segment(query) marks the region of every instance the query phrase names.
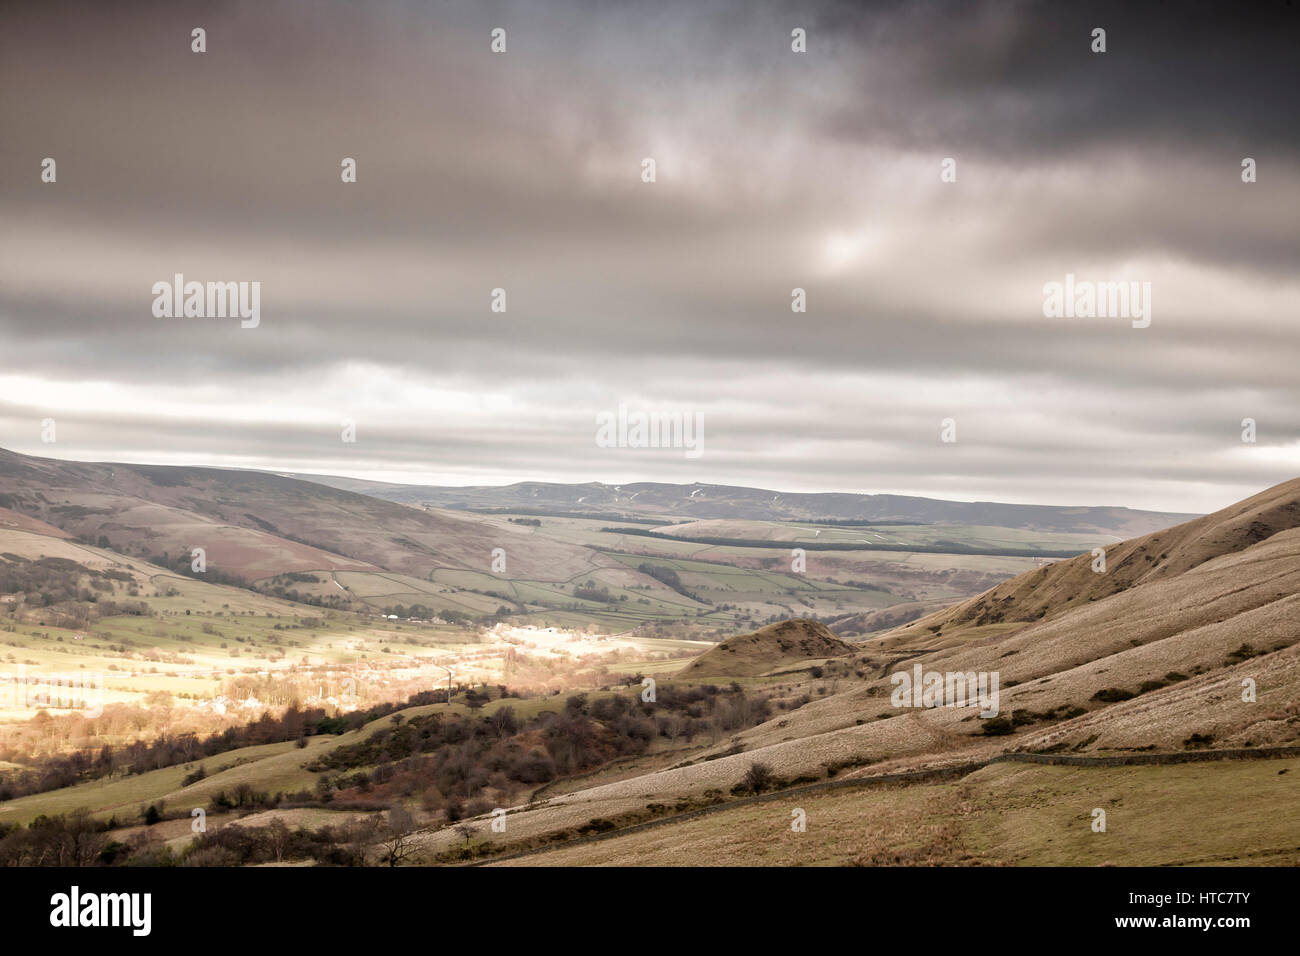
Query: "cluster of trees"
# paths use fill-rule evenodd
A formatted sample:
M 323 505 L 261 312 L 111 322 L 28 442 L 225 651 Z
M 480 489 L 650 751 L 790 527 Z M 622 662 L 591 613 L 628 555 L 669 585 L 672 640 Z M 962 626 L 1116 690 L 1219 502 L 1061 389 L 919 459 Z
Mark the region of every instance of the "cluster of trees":
M 323 579 L 314 574 L 305 572 L 287 572 L 271 578 L 271 583 L 276 584 L 299 583 L 323 583 Z
M 15 554 L 0 555 L 0 594 L 23 594 L 28 605 L 46 608 L 58 608 L 62 618 L 54 623 L 70 626 L 81 626 L 103 617 L 124 614 L 139 615 L 151 613 L 142 601 L 114 601 L 103 597 L 114 593 L 114 581 L 130 585 L 129 593 L 134 593 L 134 579 L 129 573 L 110 569 L 103 571 L 92 569 L 70 559 L 49 557 L 31 560 Z
M 693 600 L 703 603 L 711 603 L 685 587 L 676 571 L 671 568 L 645 562 L 638 565 L 638 571 L 656 579 L 671 589 Z
M 108 704 L 98 718 L 74 714 L 56 716 L 41 711 L 29 722 L 8 727 L 0 751 L 0 761 L 16 763 L 24 768 L 0 773 L 0 801 L 61 788 L 90 780 L 141 773 L 200 760 L 245 746 L 301 739 L 317 734 L 343 734 L 406 707 L 447 702 L 447 689 L 416 692 L 404 702 L 380 703 L 365 709 L 331 716 L 319 708 L 302 708 L 292 701 L 279 717 L 266 713 L 248 724 L 222 727 L 210 733 L 160 731 L 156 737 L 117 745 L 76 746 L 74 742 L 96 737 L 120 737 L 153 726 L 151 719 L 170 720 L 169 711 L 151 711 L 123 704 Z M 52 752 L 36 754 L 38 744 L 50 747 Z M 221 718 L 211 717 L 211 723 L 220 727 Z
M 348 597 L 338 594 L 317 595 L 281 585 L 275 586 L 265 586 L 258 588 L 261 592 L 280 599 L 328 609 L 343 610 L 349 609 L 353 603 Z
M 287 572 L 253 586 L 260 592 L 285 600 L 330 609 L 342 610 L 350 608 L 354 602 L 350 595 L 339 593 L 336 588 L 323 595 L 297 590 L 292 584 L 321 584 L 325 581 L 316 575 L 304 572 Z
M 408 847 L 407 832 L 391 832 L 380 815 L 375 814 L 312 830 L 304 827 L 291 829 L 279 819 L 264 827 L 247 827 L 231 824 L 201 835 L 187 846 L 176 862 L 184 866 L 234 866 L 290 860 L 313 860 L 322 865 L 347 866 L 364 866 L 372 859 L 372 847 L 386 838 L 393 838 Z
M 106 865 L 112 861 L 108 831 L 117 822 L 96 820 L 86 809 L 80 809 L 69 815 L 39 816 L 27 827 L 0 823 L 0 866 L 45 866 L 78 867 Z
M 187 866 L 233 866 L 290 860 L 314 860 L 318 865 L 349 866 L 381 865 L 396 866 L 415 855 L 418 848 L 413 836 L 417 828 L 411 815 L 399 806 L 382 813 L 373 813 L 313 829 L 301 827 L 292 830 L 282 821 L 276 820 L 266 827 L 248 827 L 232 824 L 202 835 L 186 847 L 180 862 Z
M 225 585 L 249 590 L 253 589 L 252 585 L 247 579 L 210 565 L 206 566 L 204 571 L 198 572 L 193 569 L 193 560 L 190 552 L 184 552 L 174 558 L 165 552 L 159 555 L 149 555 L 144 559 L 151 563 L 171 570 L 178 574 L 212 583 Z
M 14 554 L 6 553 L 0 563 L 0 593 L 9 594 L 24 592 L 42 593 L 56 600 L 74 600 L 85 590 L 79 586 L 82 578 L 87 577 L 94 581 L 103 577 L 100 573 L 71 560 L 62 558 L 41 558 L 37 560 L 30 560 Z M 112 586 L 104 580 L 102 587 L 111 591 Z
M 334 610 L 347 610 L 355 604 L 350 596 L 337 593 L 316 594 L 291 587 L 295 583 L 321 583 L 322 579 L 312 574 L 301 572 L 290 572 L 279 575 L 264 583 L 255 584 L 241 576 L 208 565 L 202 573 L 193 571 L 191 556 L 186 552 L 173 558 L 166 551 L 162 554 L 148 556 L 146 560 L 180 574 L 209 582 L 250 590 L 297 603 Z M 280 533 L 283 538 L 300 541 L 291 535 Z
M 124 774 L 138 774 L 214 756 L 241 747 L 299 739 L 312 734 L 336 732 L 339 726 L 361 726 L 365 715 L 349 714 L 346 719 L 327 717 L 322 708 L 303 709 L 291 704 L 279 718 L 267 713 L 249 724 L 230 727 L 202 738 L 194 733 L 164 734 L 150 741 L 134 741 L 118 746 L 107 745 L 97 748 L 85 748 L 69 753 L 30 758 L 18 753 L 0 751 L 0 759 L 24 763 L 27 769 L 4 774 L 0 779 L 0 801 L 74 785 L 81 782 Z M 390 711 L 398 705 L 386 705 Z
M 602 603 L 617 603 L 615 599 L 606 586 L 598 586 L 594 580 L 589 580 L 583 584 L 575 586 L 573 594 L 576 599 Z M 626 594 L 620 597 L 626 601 Z
M 375 862 L 397 865 L 413 853 L 415 846 L 410 836 L 415 827 L 408 813 L 397 808 L 386 815 L 372 814 L 313 830 L 302 827 L 292 830 L 280 819 L 264 827 L 247 827 L 233 823 L 201 833 L 180 852 L 174 852 L 156 833 L 142 829 L 123 841 L 115 839 L 112 831 L 121 825 L 116 819 L 98 820 L 83 809 L 67 815 L 40 816 L 28 827 L 0 824 L 0 866 L 33 867 L 151 866 L 226 866 L 308 859 L 324 865 L 357 866 Z M 151 824 L 162 818 L 145 819 Z
M 406 719 L 397 709 L 446 701 L 446 690 L 421 692 L 402 704 L 382 704 L 363 712 L 328 717 L 318 710 L 287 709 L 281 718 L 271 716 L 200 739 L 196 734 L 163 735 L 160 739 L 46 758 L 0 784 L 0 800 L 118 772 L 137 773 L 209 757 L 239 747 L 305 737 L 311 733 L 345 733 L 386 715 L 390 723 L 355 743 L 337 747 L 307 767 L 319 774 L 314 791 L 272 794 L 243 784 L 210 796 L 210 813 L 251 812 L 285 806 L 343 806 L 359 810 L 384 810 L 331 828 L 289 830 L 282 822 L 255 829 L 231 824 L 200 835 L 178 855 L 146 829 L 121 842 L 112 835 L 123 823 L 93 818 L 87 811 L 38 818 L 28 827 L 0 824 L 0 866 L 232 865 L 308 858 L 325 865 L 359 865 L 379 861 L 395 866 L 414 851 L 412 818 L 399 806 L 403 799 L 418 795 L 427 811 L 442 811 L 449 822 L 486 812 L 522 788 L 533 788 L 563 776 L 593 770 L 621 756 L 644 753 L 659 738 L 675 741 L 708 734 L 715 740 L 770 718 L 769 698 L 748 696 L 738 683 L 728 686 L 660 687 L 654 703 L 643 702 L 637 692 L 591 700 L 585 693 L 569 696 L 560 708 L 524 718 L 507 702 L 505 686 L 472 690 L 464 696 L 475 712 L 494 699 L 501 703 L 490 715 L 426 714 Z M 148 825 L 189 814 L 180 810 L 170 814 L 160 802 L 140 807 L 140 819 Z M 201 762 L 183 780 L 188 786 L 207 777 Z
M 657 702 L 645 703 L 635 694 L 589 700 L 586 694 L 570 696 L 560 712 L 548 711 L 522 719 L 512 706 L 502 705 L 484 717 L 432 713 L 394 722 L 354 744 L 334 748 L 307 768 L 323 774 L 334 772 L 332 787 L 349 799 L 420 796 L 427 811 L 443 810 L 452 822 L 465 812 L 485 812 L 493 803 L 478 803 L 488 797 L 503 799 L 563 776 L 592 770 L 620 757 L 644 753 L 657 738 L 690 740 L 704 733 L 716 738 L 759 723 L 771 716 L 768 698 L 747 696 L 738 683 L 727 687 L 660 688 Z

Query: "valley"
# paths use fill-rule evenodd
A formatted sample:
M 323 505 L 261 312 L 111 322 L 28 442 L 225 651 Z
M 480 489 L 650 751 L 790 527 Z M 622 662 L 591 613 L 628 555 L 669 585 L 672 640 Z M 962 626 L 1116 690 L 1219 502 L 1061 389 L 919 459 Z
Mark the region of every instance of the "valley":
M 1215 514 L 1168 525 L 1134 512 L 1104 530 L 1087 523 L 1022 526 L 877 518 L 658 515 L 615 526 L 607 514 L 449 510 L 255 473 L 55 462 L 5 454 L 0 527 L 0 646 L 10 693 L 0 728 L 0 854 L 35 854 L 38 818 L 86 832 L 115 861 L 228 865 L 274 862 L 473 864 L 974 864 L 1295 862 L 1295 761 L 1300 755 L 1300 482 L 1284 484 Z M 1259 813 L 1236 822 L 1247 843 L 1235 856 L 1226 837 L 1171 844 L 1158 792 L 1189 814 L 1221 814 L 1229 791 L 1256 786 Z M 979 685 L 980 695 L 941 706 L 921 691 L 897 696 L 895 676 L 934 673 Z M 96 676 L 94 709 L 38 694 L 67 675 Z M 1111 533 L 1138 521 L 1155 527 L 1130 539 Z M 1135 827 L 1148 836 L 1088 841 Z M 1105 811 L 1109 829 L 1090 830 L 1093 810 Z

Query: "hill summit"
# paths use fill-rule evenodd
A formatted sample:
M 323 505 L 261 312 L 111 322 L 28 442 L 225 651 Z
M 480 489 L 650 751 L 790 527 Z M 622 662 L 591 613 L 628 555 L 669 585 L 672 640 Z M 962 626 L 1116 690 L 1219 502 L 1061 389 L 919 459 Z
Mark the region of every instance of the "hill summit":
M 754 676 L 765 673 L 788 663 L 837 657 L 854 652 L 856 648 L 838 637 L 823 624 L 809 619 L 793 619 L 769 625 L 751 633 L 732 636 L 696 659 L 681 672 L 684 677 L 699 678 L 711 676 L 725 677 Z
M 984 593 L 891 631 L 884 637 L 901 637 L 910 644 L 916 644 L 915 634 L 927 632 L 966 639 L 1005 631 L 1008 627 L 1047 620 L 1135 588 L 1172 581 L 1211 562 L 1237 556 L 1247 558 L 1228 573 L 1243 574 L 1243 568 L 1264 553 L 1283 561 L 1271 571 L 1277 575 L 1293 569 L 1276 550 L 1300 533 L 1300 479 L 1293 479 L 1214 513 L 1163 530 L 1107 546 L 1103 563 L 1088 553 L 1017 576 Z M 1241 582 L 1243 589 L 1264 583 L 1245 572 Z M 1273 539 L 1274 549 L 1257 549 L 1267 539 Z

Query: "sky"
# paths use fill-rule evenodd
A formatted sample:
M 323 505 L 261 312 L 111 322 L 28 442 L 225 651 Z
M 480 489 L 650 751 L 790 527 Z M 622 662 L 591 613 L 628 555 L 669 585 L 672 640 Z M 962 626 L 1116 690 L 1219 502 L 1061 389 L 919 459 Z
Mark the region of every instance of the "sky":
M 0 447 L 55 458 L 242 467 L 454 485 L 543 481 L 699 481 L 801 491 L 889 492 L 958 499 L 1210 511 L 1300 474 L 1300 177 L 1295 4 L 1105 3 L 422 2 L 50 3 L 0 7 Z M 155 316 L 153 285 L 181 273 L 188 282 L 260 282 L 260 321 L 245 329 L 237 317 Z M 1078 281 L 1150 283 L 1149 326 L 1124 316 L 1045 316 L 1045 284 Z M 597 417 L 619 410 L 687 415 L 703 424 L 699 453 L 597 442 Z M 342 182 L 343 159 L 356 160 L 356 182 Z M 792 289 L 804 289 L 806 312 L 792 312 Z M 193 28 L 205 30 L 206 52 L 193 52 Z M 55 159 L 55 182 L 41 180 L 44 159 Z

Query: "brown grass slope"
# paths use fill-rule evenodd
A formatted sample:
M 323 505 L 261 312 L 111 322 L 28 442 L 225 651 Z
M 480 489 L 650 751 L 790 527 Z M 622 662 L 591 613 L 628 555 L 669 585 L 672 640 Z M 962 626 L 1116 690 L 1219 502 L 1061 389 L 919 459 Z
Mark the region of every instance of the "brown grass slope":
M 58 539 L 71 538 L 70 534 L 52 525 L 4 507 L 0 507 L 0 531 L 17 531 L 46 536 Z
M 840 639 L 823 624 L 809 619 L 794 619 L 768 625 L 754 632 L 730 637 L 689 664 L 679 675 L 684 679 L 693 680 L 711 677 L 748 677 L 757 676 L 793 663 L 837 657 L 853 653 L 855 647 Z
M 586 548 L 531 535 L 522 530 L 438 511 L 427 511 L 279 475 L 224 469 L 71 462 L 26 456 L 0 449 L 0 506 L 92 540 L 104 534 L 116 550 L 141 556 L 188 553 L 191 547 L 207 547 L 209 564 L 252 580 L 291 570 L 382 569 L 423 577 L 439 567 L 488 571 L 494 547 L 506 549 L 512 576 L 545 580 L 564 580 L 602 565 L 598 555 Z
M 1094 573 L 1092 553 L 1084 554 L 1015 577 L 974 598 L 922 618 L 880 637 L 890 646 L 933 647 L 1040 621 L 1141 585 L 1172 579 L 1213 559 L 1242 551 L 1280 532 L 1300 527 L 1300 479 L 1294 479 L 1212 514 L 1163 530 L 1121 542 L 1106 549 L 1106 572 Z
M 1223 511 L 1174 529 L 1114 546 L 1107 576 L 1071 561 L 1012 580 L 982 597 L 985 609 L 997 593 L 1007 621 L 978 624 L 980 598 L 926 619 L 941 626 L 939 636 L 915 624 L 849 649 L 853 656 L 829 660 L 820 679 L 789 673 L 788 696 L 813 696 L 808 703 L 708 746 L 672 767 L 564 794 L 512 815 L 512 829 L 533 835 L 662 803 L 731 790 L 753 762 L 764 762 L 782 779 L 868 776 L 964 762 L 1011 750 L 1063 752 L 1082 755 L 1177 754 L 1200 747 L 1253 748 L 1300 745 L 1300 482 L 1289 482 Z M 916 665 L 939 672 L 997 672 L 1000 676 L 1000 717 L 1014 723 L 1011 734 L 991 736 L 977 706 L 927 708 L 893 707 L 891 674 Z M 721 663 L 722 645 L 679 674 L 682 681 L 739 671 L 761 674 L 777 667 L 766 654 L 747 669 Z M 950 643 L 941 632 L 957 630 L 962 640 Z

